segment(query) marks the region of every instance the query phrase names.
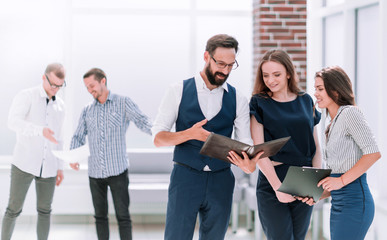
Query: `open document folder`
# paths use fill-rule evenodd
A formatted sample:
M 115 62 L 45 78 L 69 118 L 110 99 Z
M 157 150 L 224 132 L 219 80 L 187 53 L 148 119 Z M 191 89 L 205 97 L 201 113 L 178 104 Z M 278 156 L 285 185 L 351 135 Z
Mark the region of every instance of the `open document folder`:
M 238 141 L 219 134 L 211 133 L 201 149 L 200 154 L 206 155 L 215 158 L 231 163 L 227 157 L 230 151 L 234 151 L 242 157 L 242 152 L 246 152 L 250 159 L 251 159 L 257 154 L 262 151 L 265 153 L 259 158 L 269 157 L 275 155 L 286 143 L 291 137 L 286 137 L 262 143 L 257 145 L 251 146 L 247 144 Z
M 323 192 L 323 187 L 317 187 L 318 182 L 331 174 L 331 169 L 321 169 L 309 167 L 290 166 L 284 180 L 281 185 L 278 191 L 293 195 L 293 196 L 308 197 L 312 197 L 316 203 L 320 198 Z
M 78 148 L 70 150 L 56 151 L 58 150 L 52 150 L 53 155 L 58 158 L 65 161 L 66 162 L 70 163 L 81 162 L 86 162 L 90 154 L 88 143 Z

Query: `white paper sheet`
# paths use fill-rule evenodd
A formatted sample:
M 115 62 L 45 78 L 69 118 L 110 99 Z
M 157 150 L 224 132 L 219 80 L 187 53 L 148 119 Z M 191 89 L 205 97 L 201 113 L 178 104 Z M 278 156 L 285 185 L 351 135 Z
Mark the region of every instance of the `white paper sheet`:
M 65 161 L 65 162 L 72 163 L 79 162 L 77 163 L 86 162 L 90 154 L 89 148 L 88 144 L 85 144 L 85 145 L 75 149 L 71 150 L 67 150 L 61 151 L 53 150 L 52 152 L 54 155 L 56 157 Z

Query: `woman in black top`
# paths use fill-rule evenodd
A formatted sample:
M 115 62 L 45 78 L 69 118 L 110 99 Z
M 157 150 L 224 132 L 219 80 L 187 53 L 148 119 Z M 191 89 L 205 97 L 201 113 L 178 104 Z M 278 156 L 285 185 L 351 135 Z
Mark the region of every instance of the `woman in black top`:
M 259 217 L 264 231 L 268 240 L 282 240 L 305 239 L 309 224 L 312 211 L 311 207 L 297 200 L 293 196 L 277 191 L 290 165 L 321 167 L 321 157 L 315 125 L 320 122 L 320 113 L 314 110 L 312 97 L 305 93 L 301 93 L 297 85 L 298 79 L 293 65 L 287 53 L 281 50 L 271 50 L 264 55 L 258 67 L 256 80 L 250 104 L 251 124 L 251 132 L 254 144 L 258 144 L 284 137 L 291 136 L 289 142 L 275 156 L 258 160 L 259 155 L 250 161 L 245 153 L 243 159 L 233 152 L 230 152 L 230 159 L 247 173 L 254 172 L 257 163 L 260 168 L 257 185 L 257 197 Z

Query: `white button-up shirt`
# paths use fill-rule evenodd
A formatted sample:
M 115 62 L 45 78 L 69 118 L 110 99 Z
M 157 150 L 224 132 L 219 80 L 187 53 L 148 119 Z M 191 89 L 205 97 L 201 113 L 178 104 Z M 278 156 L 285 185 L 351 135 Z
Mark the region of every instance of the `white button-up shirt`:
M 21 170 L 28 173 L 45 178 L 52 177 L 56 177 L 58 169 L 63 169 L 63 161 L 53 156 L 52 150 L 61 150 L 63 145 L 62 136 L 62 127 L 65 113 L 64 102 L 58 96 L 54 101 L 50 100 L 47 104 L 47 95 L 42 85 L 36 87 L 24 90 L 17 94 L 13 100 L 10 110 L 8 120 L 8 127 L 17 133 L 17 141 L 15 146 L 12 164 Z M 43 136 L 43 127 L 48 127 L 54 132 L 54 136 L 59 144 L 52 143 Z
M 170 131 L 176 122 L 178 116 L 179 106 L 182 98 L 183 86 L 183 81 L 179 81 L 171 86 L 162 100 L 158 113 L 152 128 L 153 139 L 160 131 Z M 209 90 L 206 85 L 199 72 L 195 77 L 195 82 L 197 90 L 198 99 L 201 110 L 207 120 L 210 120 L 218 114 L 222 106 L 223 93 L 228 90 L 227 84 L 225 82 L 223 85 L 212 90 Z M 250 131 L 250 123 L 249 106 L 246 97 L 241 94 L 237 91 L 236 94 L 236 118 L 234 121 L 234 137 L 240 141 L 248 144 L 252 144 L 252 141 Z

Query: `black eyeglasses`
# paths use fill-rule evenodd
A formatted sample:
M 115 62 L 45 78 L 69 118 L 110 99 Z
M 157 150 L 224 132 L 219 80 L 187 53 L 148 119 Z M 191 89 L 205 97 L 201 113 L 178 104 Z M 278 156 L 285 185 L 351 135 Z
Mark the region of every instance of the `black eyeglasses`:
M 52 89 L 54 89 L 61 88 L 66 86 L 66 81 L 64 81 L 62 85 L 60 85 L 52 84 L 49 79 L 47 75 L 45 73 L 46 78 Z
M 227 64 L 223 62 L 218 62 L 220 61 L 215 60 L 213 56 L 211 56 L 212 60 L 214 61 L 218 68 L 223 69 L 227 67 L 228 67 L 228 69 L 236 70 L 234 69 L 238 68 L 239 65 L 236 59 L 235 62 L 231 64 Z

